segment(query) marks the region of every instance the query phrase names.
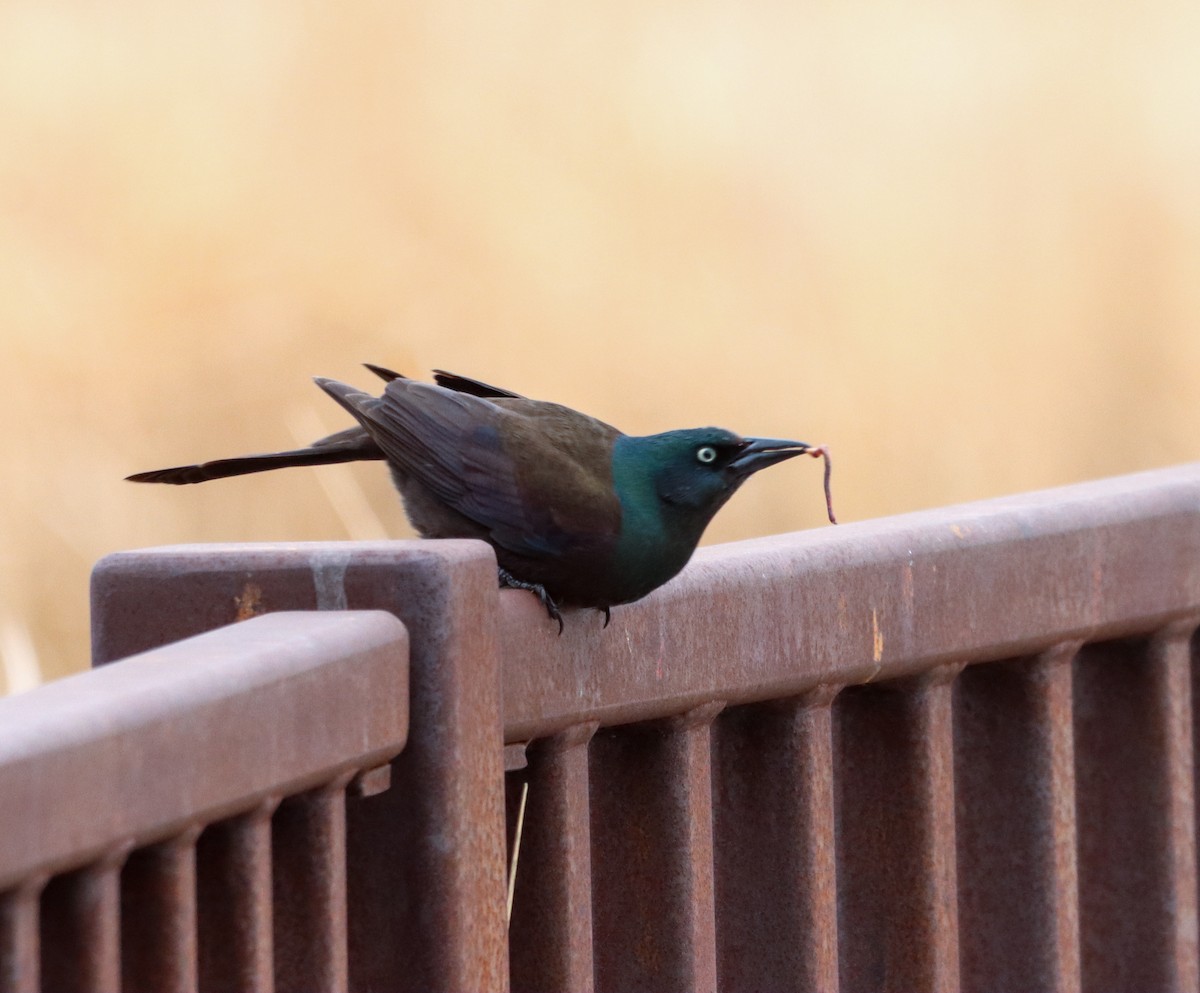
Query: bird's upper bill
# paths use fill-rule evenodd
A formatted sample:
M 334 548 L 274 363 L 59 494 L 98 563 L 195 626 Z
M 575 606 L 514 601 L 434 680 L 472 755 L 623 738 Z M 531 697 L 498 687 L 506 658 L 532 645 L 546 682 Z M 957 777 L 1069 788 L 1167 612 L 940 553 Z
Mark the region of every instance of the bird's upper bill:
M 747 476 L 759 470 L 796 456 L 808 453 L 814 447 L 804 442 L 778 439 L 752 438 L 743 438 L 744 446 L 739 453 L 729 464 L 729 468 L 740 475 Z

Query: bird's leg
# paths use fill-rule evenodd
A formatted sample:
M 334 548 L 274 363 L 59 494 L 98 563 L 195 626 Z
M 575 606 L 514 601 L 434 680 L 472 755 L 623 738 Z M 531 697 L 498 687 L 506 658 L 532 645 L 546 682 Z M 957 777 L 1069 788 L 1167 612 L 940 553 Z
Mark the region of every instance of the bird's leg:
M 603 611 L 604 615 L 604 623 L 602 627 L 605 628 L 610 624 L 611 616 L 610 607 L 606 606 L 598 609 Z
M 556 604 L 541 584 L 529 583 L 518 579 L 506 570 L 502 568 L 498 568 L 499 583 L 502 588 L 513 588 L 528 591 L 536 595 L 539 601 L 546 610 L 551 619 L 557 621 L 559 625 L 559 634 L 562 635 L 564 628 L 564 622 Z

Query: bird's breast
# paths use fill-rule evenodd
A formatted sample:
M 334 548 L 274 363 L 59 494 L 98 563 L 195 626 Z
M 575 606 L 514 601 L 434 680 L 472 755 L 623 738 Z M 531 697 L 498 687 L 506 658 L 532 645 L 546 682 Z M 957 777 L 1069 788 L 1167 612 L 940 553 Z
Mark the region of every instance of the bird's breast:
M 664 519 L 659 506 L 623 507 L 621 532 L 613 559 L 612 570 L 619 577 L 624 595 L 618 602 L 629 602 L 640 598 L 670 580 L 687 564 L 698 542 L 699 534 L 693 536 L 685 529 L 673 527 L 671 522 Z

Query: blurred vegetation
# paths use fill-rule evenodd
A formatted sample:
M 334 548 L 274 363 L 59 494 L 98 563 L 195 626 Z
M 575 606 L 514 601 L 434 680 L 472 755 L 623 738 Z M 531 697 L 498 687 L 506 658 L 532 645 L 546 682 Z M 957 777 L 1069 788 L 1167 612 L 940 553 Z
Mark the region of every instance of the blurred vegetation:
M 294 471 L 184 489 L 135 487 L 121 480 L 129 471 L 291 445 L 346 421 L 307 379 L 317 373 L 369 384 L 364 359 L 420 375 L 440 366 L 575 406 L 637 433 L 705 424 L 831 444 L 836 502 L 845 521 L 1196 459 L 1200 287 L 1200 5 L 1182 0 L 1126 4 L 889 2 L 795 4 L 654 0 L 600 4 L 177 3 L 0 2 L 0 359 L 4 373 L 0 645 L 10 688 L 87 664 L 87 573 L 110 550 L 164 543 L 410 535 L 379 465 Z M 756 478 L 717 519 L 708 541 L 821 525 L 820 465 L 804 461 Z

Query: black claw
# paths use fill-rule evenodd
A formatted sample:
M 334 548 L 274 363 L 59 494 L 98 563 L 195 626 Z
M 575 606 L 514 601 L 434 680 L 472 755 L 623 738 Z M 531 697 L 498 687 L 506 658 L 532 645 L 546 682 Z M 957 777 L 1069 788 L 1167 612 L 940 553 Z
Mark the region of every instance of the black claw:
M 557 621 L 559 626 L 559 636 L 562 636 L 565 627 L 563 619 L 556 605 L 543 589 L 538 595 L 542 604 L 546 609 L 548 614 L 552 619 Z
M 602 627 L 606 629 L 609 624 L 611 619 L 611 615 L 610 608 L 606 606 L 602 608 L 604 615 L 604 623 Z
M 518 579 L 504 569 L 499 567 L 498 572 L 499 581 L 501 588 L 512 588 L 524 590 L 533 593 L 546 610 L 550 618 L 557 621 L 559 626 L 559 637 L 563 634 L 565 626 L 563 619 L 554 601 L 541 584 L 529 583 Z

